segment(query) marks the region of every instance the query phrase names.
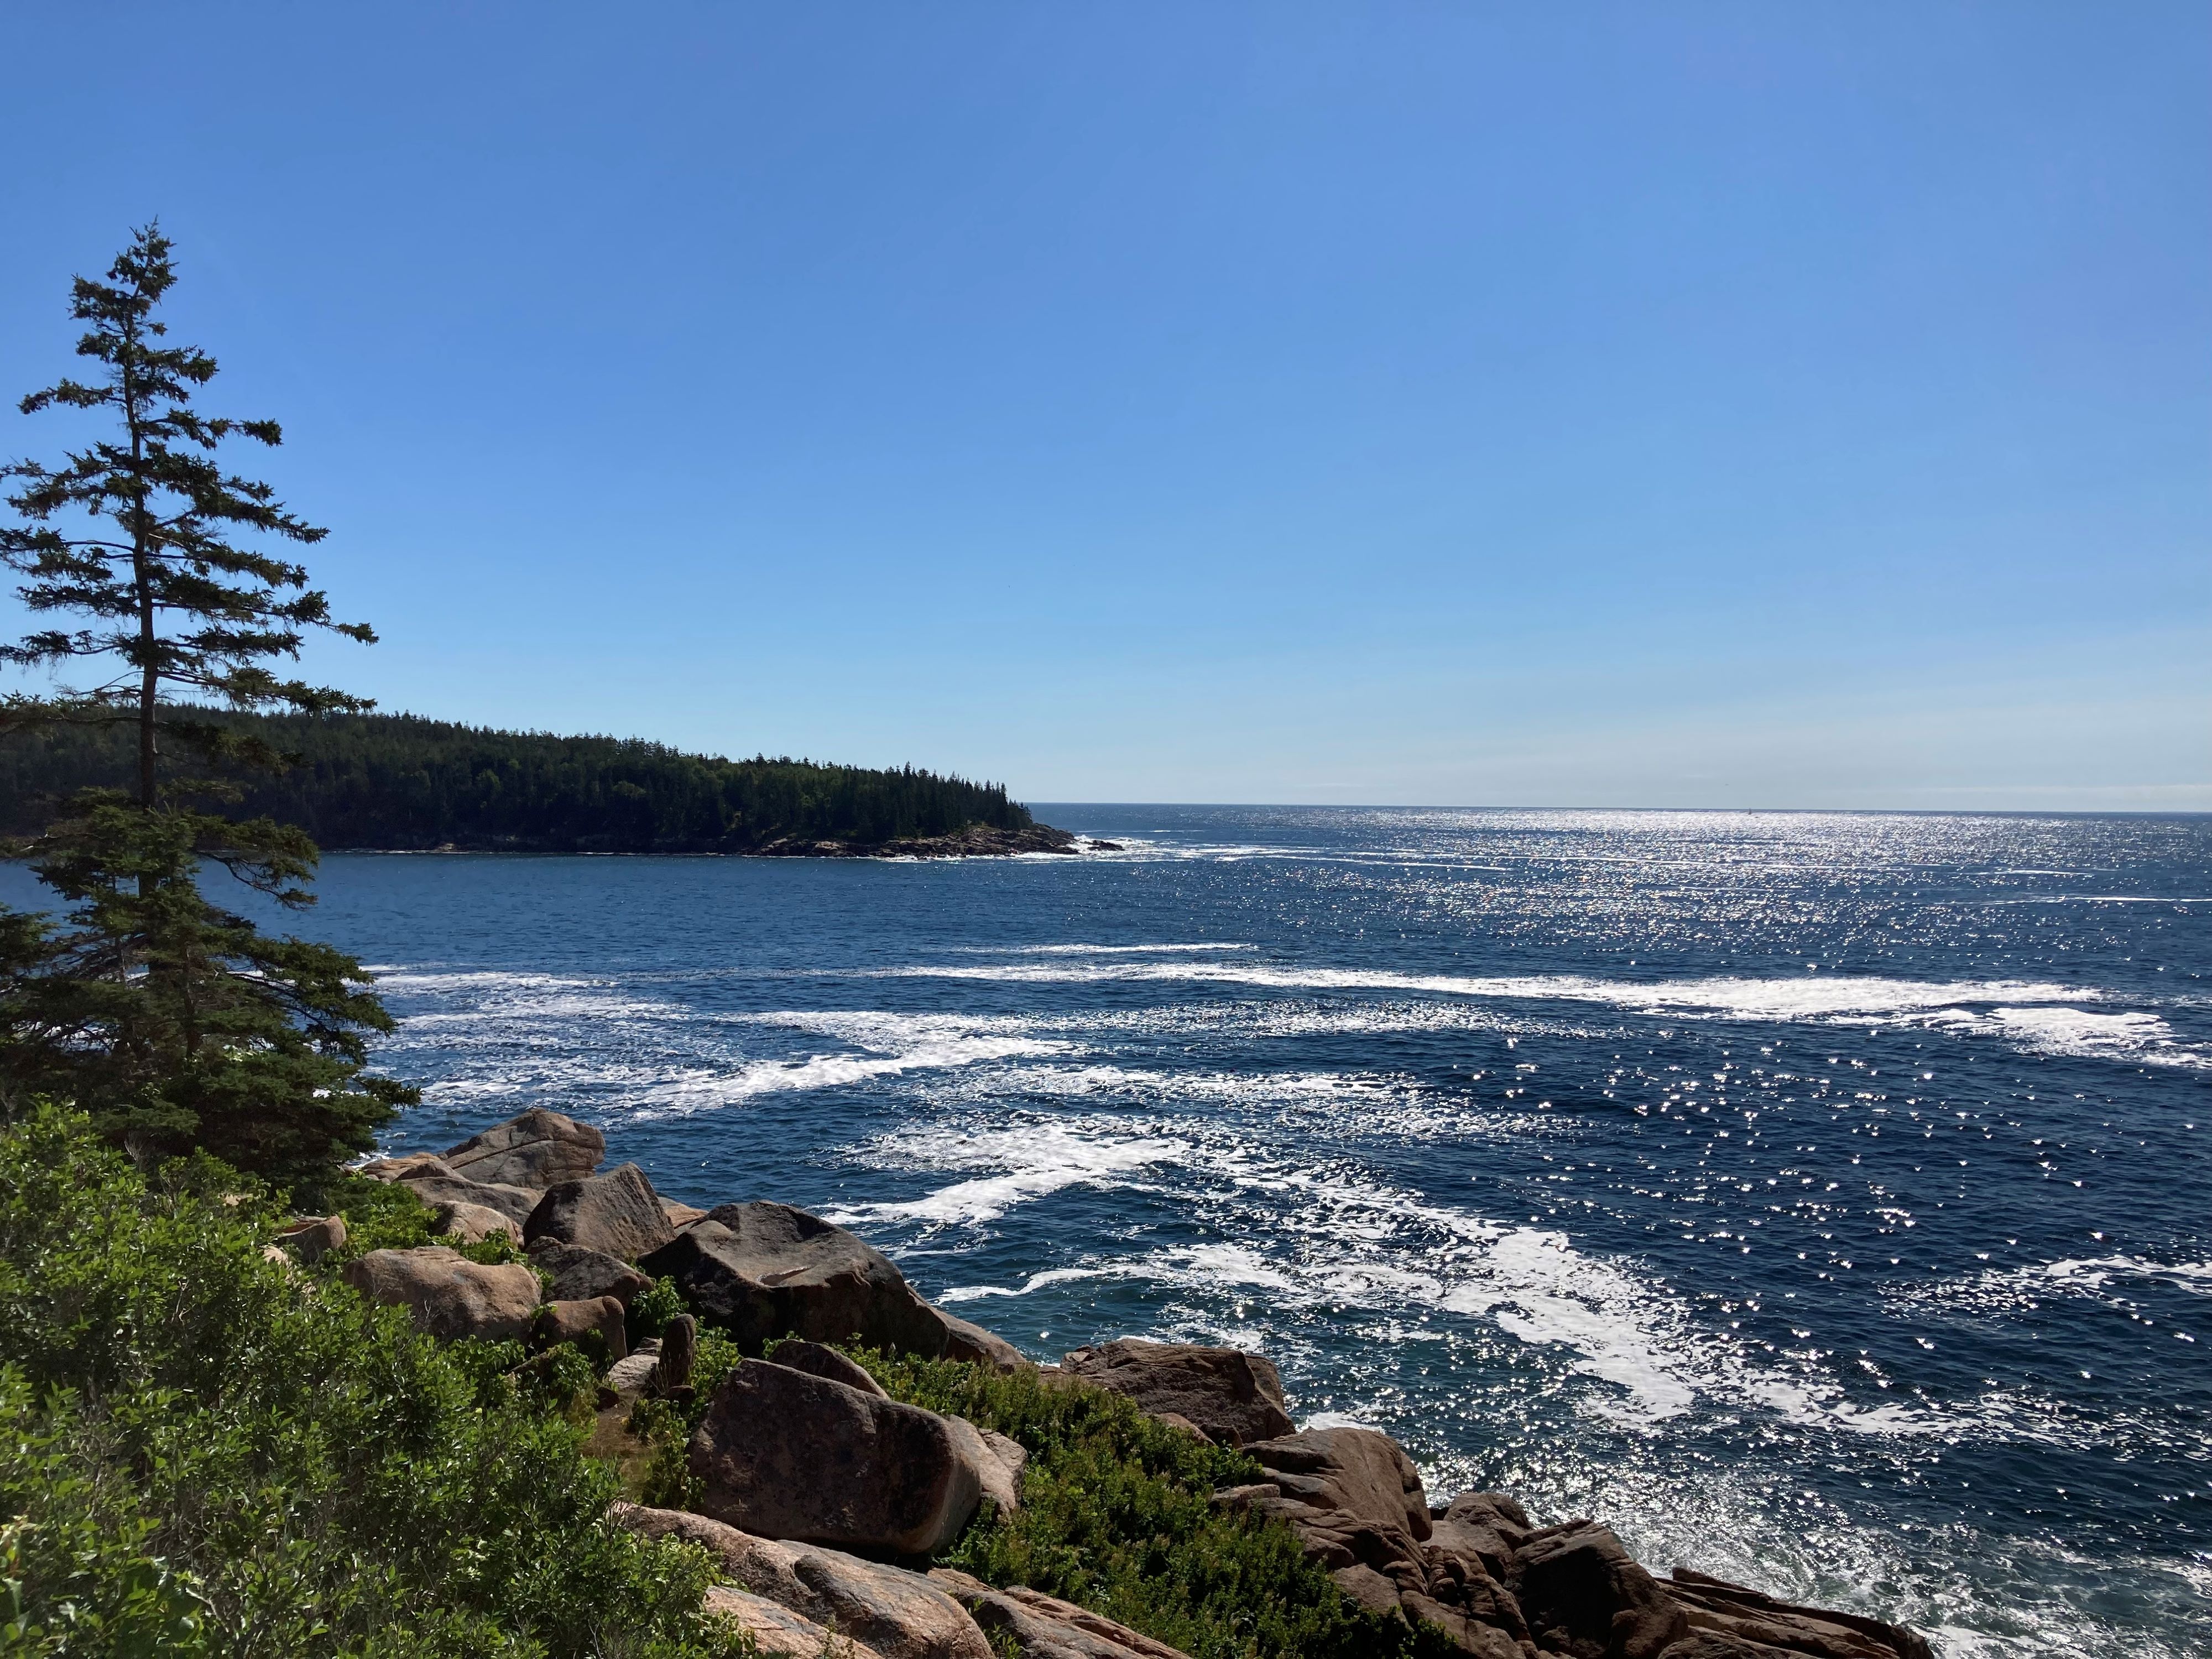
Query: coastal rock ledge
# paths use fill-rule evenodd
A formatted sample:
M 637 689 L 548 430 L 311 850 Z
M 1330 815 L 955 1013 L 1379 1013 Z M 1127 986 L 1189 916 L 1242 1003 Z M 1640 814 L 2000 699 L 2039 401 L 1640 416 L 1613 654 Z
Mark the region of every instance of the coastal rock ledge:
M 408 1185 L 430 1206 L 509 1218 L 530 1242 L 531 1266 L 482 1267 L 443 1245 L 373 1251 L 346 1265 L 343 1276 L 369 1298 L 408 1307 L 420 1328 L 440 1338 L 534 1336 L 540 1346 L 589 1334 L 612 1364 L 602 1395 L 623 1408 L 647 1393 L 690 1401 L 696 1327 L 714 1326 L 748 1355 L 717 1384 L 684 1449 L 700 1513 L 617 1504 L 611 1518 L 628 1529 L 704 1546 L 728 1579 L 711 1604 L 753 1634 L 763 1653 L 849 1651 L 858 1659 L 1183 1659 L 1177 1650 L 1071 1602 L 927 1565 L 988 1504 L 1003 1515 L 1020 1509 L 1029 1449 L 971 1422 L 894 1401 L 840 1346 L 1028 1372 L 1054 1386 L 1102 1388 L 1176 1430 L 1243 1450 L 1263 1478 L 1212 1493 L 1214 1505 L 1281 1522 L 1349 1599 L 1376 1613 L 1440 1629 L 1461 1651 L 1492 1659 L 1933 1659 L 1928 1643 L 1910 1630 L 1863 1615 L 1797 1606 L 1679 1565 L 1667 1580 L 1648 1572 L 1609 1528 L 1587 1517 L 1539 1527 L 1508 1493 L 1469 1492 L 1432 1507 L 1411 1457 L 1389 1435 L 1355 1426 L 1297 1430 L 1273 1364 L 1243 1351 L 1124 1339 L 1071 1352 L 1058 1366 L 1038 1367 L 1000 1338 L 924 1302 L 888 1259 L 843 1228 L 793 1207 L 758 1200 L 700 1210 L 662 1200 L 634 1164 L 600 1176 L 599 1132 L 541 1109 L 500 1124 L 442 1155 L 378 1159 L 362 1173 Z M 690 1310 L 624 1359 L 624 1306 L 659 1277 L 671 1280 Z M 343 1237 L 343 1224 L 311 1223 L 284 1236 L 302 1259 Z

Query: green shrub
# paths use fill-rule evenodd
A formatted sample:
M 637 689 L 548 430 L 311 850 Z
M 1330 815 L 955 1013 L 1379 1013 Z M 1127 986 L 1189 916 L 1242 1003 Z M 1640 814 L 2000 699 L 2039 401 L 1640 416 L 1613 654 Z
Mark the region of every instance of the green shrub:
M 702 1552 L 639 1539 L 606 1521 L 614 1475 L 580 1455 L 578 1431 L 513 1376 L 517 1345 L 435 1344 L 415 1333 L 403 1310 L 367 1305 L 330 1272 L 311 1279 L 263 1258 L 266 1220 L 191 1189 L 205 1182 L 145 1183 L 94 1137 L 85 1119 L 44 1109 L 0 1135 L 0 1650 L 10 1655 L 197 1653 L 239 1659 L 347 1655 L 482 1659 L 703 1659 L 750 1650 L 699 1610 L 711 1567 Z
M 331 1212 L 345 1217 L 348 1241 L 334 1256 L 340 1262 L 380 1249 L 409 1249 L 428 1244 L 448 1244 L 471 1260 L 487 1266 L 528 1261 L 527 1255 L 509 1235 L 497 1232 L 476 1243 L 462 1245 L 430 1231 L 434 1213 L 408 1185 L 356 1176 L 334 1177 L 325 1191 Z
M 627 1311 L 627 1338 L 633 1347 L 648 1339 L 659 1338 L 671 1321 L 689 1310 L 674 1279 L 663 1276 L 631 1300 Z
M 1243 1453 L 1205 1443 L 1148 1418 L 1126 1398 L 1085 1385 L 1048 1384 L 1033 1371 L 1006 1376 L 975 1364 L 854 1353 L 894 1398 L 961 1417 L 1016 1439 L 1031 1454 L 1015 1516 L 981 1515 L 943 1560 L 996 1586 L 1024 1584 L 1085 1606 L 1201 1659 L 1376 1659 L 1452 1655 L 1459 1651 L 1442 1631 L 1368 1613 L 1345 1597 L 1321 1568 L 1305 1559 L 1297 1536 L 1281 1522 L 1216 1508 L 1209 1499 L 1217 1487 L 1262 1479 L 1259 1467 Z

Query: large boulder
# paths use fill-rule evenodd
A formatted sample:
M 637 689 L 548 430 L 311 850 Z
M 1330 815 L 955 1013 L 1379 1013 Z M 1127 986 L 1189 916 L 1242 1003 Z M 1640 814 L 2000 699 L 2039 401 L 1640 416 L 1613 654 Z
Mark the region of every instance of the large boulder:
M 544 1194 L 519 1186 L 477 1182 L 456 1176 L 422 1176 L 403 1178 L 402 1184 L 434 1211 L 444 1204 L 466 1204 L 491 1209 L 510 1218 L 520 1229 L 534 1210 Z
M 996 1589 L 963 1572 L 941 1568 L 931 1571 L 929 1579 L 951 1594 L 991 1638 L 1010 1644 L 1024 1659 L 1188 1659 L 1182 1652 L 1081 1607 L 1024 1587 Z
M 1476 1510 L 1455 1505 L 1442 1521 L 1431 1521 L 1419 1473 L 1397 1443 L 1376 1431 L 1348 1427 L 1305 1431 L 1247 1446 L 1269 1480 L 1216 1495 L 1224 1506 L 1252 1508 L 1285 1522 L 1298 1536 L 1309 1559 L 1324 1567 L 1347 1596 L 1370 1611 L 1429 1622 L 1443 1629 L 1461 1649 L 1485 1659 L 1523 1659 L 1529 1632 L 1511 1588 L 1484 1563 Z M 1516 1530 L 1498 1565 L 1510 1571 L 1522 1532 Z
M 1678 1566 L 1659 1588 L 1682 1607 L 1698 1646 L 1693 1652 L 1679 1643 L 1667 1652 L 1667 1659 L 1753 1659 L 1769 1650 L 1816 1656 L 1818 1659 L 1933 1659 L 1928 1642 L 1911 1630 L 1866 1616 L 1788 1604 L 1739 1585 Z
M 927 1555 L 957 1538 L 977 1508 L 985 1484 L 971 1427 L 964 1437 L 942 1416 L 782 1365 L 748 1359 L 725 1378 L 690 1442 L 689 1465 L 704 1491 L 697 1506 L 704 1513 L 757 1534 L 900 1555 Z
M 278 1233 L 278 1242 L 303 1264 L 313 1265 L 327 1254 L 345 1245 L 348 1237 L 347 1224 L 343 1214 L 298 1221 Z
M 834 1656 L 836 1659 L 882 1659 L 876 1650 L 759 1595 L 720 1583 L 708 1588 L 702 1603 L 705 1613 L 728 1621 L 753 1639 L 755 1651 L 764 1659 L 823 1659 L 823 1656 Z
M 547 1109 L 532 1109 L 479 1133 L 445 1153 L 442 1159 L 453 1173 L 473 1181 L 544 1189 L 563 1182 L 587 1178 L 593 1172 L 605 1152 L 605 1141 L 600 1131 Z
M 341 1277 L 371 1300 L 409 1308 L 418 1328 L 433 1336 L 448 1340 L 469 1337 L 492 1340 L 522 1337 L 528 1332 L 539 1301 L 540 1284 L 532 1269 L 520 1263 L 486 1267 L 471 1261 L 450 1247 L 429 1246 L 372 1251 L 343 1266 Z
M 1565 1653 L 1589 1652 L 1608 1659 L 1656 1659 L 1691 1629 L 1684 1610 L 1631 1555 L 1609 1528 L 1583 1519 L 1537 1530 L 1516 1552 L 1517 1601 L 1539 1646 Z
M 524 1237 L 530 1243 L 549 1237 L 629 1261 L 649 1255 L 676 1238 L 648 1180 L 636 1164 L 627 1162 L 605 1176 L 564 1182 L 549 1188 L 524 1224 Z
M 1269 1360 L 1237 1350 L 1125 1339 L 1069 1352 L 1062 1361 L 1061 1372 L 1130 1397 L 1147 1413 L 1178 1415 L 1218 1442 L 1235 1445 L 1289 1435 L 1296 1427 L 1287 1411 L 1279 1375 Z
M 651 1280 L 621 1258 L 547 1236 L 538 1239 L 527 1248 L 531 1265 L 549 1277 L 546 1300 L 586 1300 L 612 1295 L 627 1306 L 637 1294 L 650 1287 Z
M 886 1391 L 864 1367 L 837 1349 L 809 1340 L 795 1340 L 781 1342 L 773 1352 L 773 1363 L 841 1383 L 879 1398 L 889 1398 Z
M 783 1334 L 831 1344 L 854 1344 L 933 1358 L 943 1354 L 946 1336 L 942 1317 L 923 1303 L 890 1261 L 852 1233 L 792 1206 L 764 1201 L 720 1206 L 638 1262 L 644 1273 L 674 1279 L 686 1302 L 708 1322 L 725 1328 L 746 1352 L 758 1354 L 766 1342 Z
M 836 1549 L 764 1539 L 704 1516 L 623 1504 L 611 1511 L 619 1524 L 648 1536 L 678 1539 L 706 1547 L 726 1577 L 747 1589 L 872 1649 L 885 1659 L 996 1659 L 990 1644 L 959 1601 L 921 1574 L 863 1559 Z

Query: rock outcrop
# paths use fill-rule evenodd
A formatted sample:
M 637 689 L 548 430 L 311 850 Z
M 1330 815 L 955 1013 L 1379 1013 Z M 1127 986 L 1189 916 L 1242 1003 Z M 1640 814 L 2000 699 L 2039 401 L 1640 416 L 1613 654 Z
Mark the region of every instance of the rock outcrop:
M 466 1204 L 491 1209 L 510 1218 L 520 1229 L 544 1196 L 538 1191 L 514 1185 L 479 1182 L 453 1176 L 427 1176 L 404 1179 L 403 1183 L 434 1212 L 444 1204 Z
M 727 1620 L 751 1637 L 761 1659 L 882 1659 L 876 1650 L 793 1612 L 769 1599 L 726 1585 L 709 1585 L 702 1604 L 708 1613 Z
M 677 1539 L 702 1546 L 715 1558 L 721 1570 L 740 1586 L 872 1649 L 887 1659 L 996 1659 L 993 1649 L 975 1620 L 953 1597 L 923 1575 L 863 1559 L 836 1549 L 764 1539 L 708 1516 L 618 1504 L 613 1513 L 619 1524 L 647 1536 Z
M 928 1555 L 951 1543 L 972 1516 L 982 1495 L 985 1474 L 969 1439 L 941 1416 L 787 1367 L 749 1358 L 723 1380 L 690 1444 L 689 1469 L 702 1484 L 701 1511 L 747 1532 L 902 1556 Z
M 802 1339 L 779 1343 L 771 1357 L 773 1363 L 841 1383 L 879 1398 L 889 1398 L 884 1389 L 865 1368 L 837 1349 Z
M 1034 1369 L 1034 1364 L 1009 1341 L 973 1323 L 930 1306 L 929 1310 L 944 1329 L 944 1343 L 934 1357 L 987 1365 L 1004 1374 Z
M 1820 1659 L 1933 1659 L 1925 1638 L 1903 1627 L 1864 1616 L 1784 1603 L 1744 1587 L 1678 1566 L 1662 1588 L 1683 1607 L 1695 1648 L 1678 1643 L 1665 1659 L 1759 1659 L 1764 1648 L 1814 1656 Z
M 549 1277 L 548 1300 L 586 1300 L 612 1295 L 627 1306 L 635 1295 L 650 1287 L 651 1279 L 620 1258 L 548 1236 L 533 1242 L 527 1249 L 531 1265 Z
M 792 1206 L 765 1201 L 720 1206 L 678 1233 L 672 1242 L 639 1260 L 642 1272 L 673 1279 L 687 1303 L 705 1319 L 726 1329 L 747 1353 L 758 1353 L 773 1337 L 793 1334 L 817 1342 L 860 1345 L 933 1357 L 942 1353 L 946 1336 L 942 1316 L 921 1301 L 888 1259 L 847 1231 Z
M 524 1224 L 522 1235 L 529 1243 L 549 1237 L 627 1261 L 644 1257 L 670 1243 L 676 1237 L 648 1179 L 636 1164 L 628 1162 L 605 1175 L 563 1182 L 549 1187 Z
M 1062 1361 L 1061 1372 L 1131 1398 L 1143 1410 L 1155 1415 L 1172 1413 L 1195 1425 L 1212 1439 L 1234 1446 L 1291 1434 L 1295 1425 L 1286 1409 L 1279 1373 L 1268 1360 L 1236 1349 L 1153 1343 L 1132 1338 L 1068 1352 Z
M 996 1589 L 964 1573 L 942 1568 L 931 1571 L 929 1579 L 952 1595 L 990 1638 L 1006 1638 L 1024 1659 L 1188 1659 L 1182 1652 L 1080 1607 L 1024 1587 Z
M 480 1243 L 498 1234 L 520 1243 L 520 1226 L 508 1215 L 496 1209 L 472 1202 L 442 1200 L 432 1206 L 431 1231 L 463 1245 Z
M 477 1182 L 512 1185 L 540 1190 L 590 1176 L 605 1154 L 605 1139 L 599 1131 L 550 1110 L 535 1108 L 482 1132 L 442 1155 L 443 1162 L 453 1174 Z
M 523 1337 L 529 1330 L 539 1301 L 539 1282 L 532 1268 L 520 1264 L 486 1267 L 471 1261 L 448 1247 L 428 1246 L 412 1249 L 374 1250 L 345 1265 L 341 1277 L 373 1301 L 408 1307 L 418 1328 L 433 1336 L 447 1340 L 471 1337 L 490 1340 Z

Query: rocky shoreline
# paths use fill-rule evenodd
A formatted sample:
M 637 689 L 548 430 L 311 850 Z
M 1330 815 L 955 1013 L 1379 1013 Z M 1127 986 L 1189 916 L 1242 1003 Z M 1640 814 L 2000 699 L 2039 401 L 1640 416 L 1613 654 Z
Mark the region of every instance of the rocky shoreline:
M 641 1401 L 704 1407 L 682 1447 L 685 1507 L 619 1503 L 611 1517 L 623 1528 L 700 1545 L 719 1565 L 708 1606 L 750 1631 L 761 1652 L 901 1659 L 1183 1659 L 1179 1650 L 1069 1601 L 931 1565 L 988 1504 L 1001 1516 L 1019 1512 L 1030 1449 L 963 1418 L 898 1401 L 844 1349 L 965 1363 L 1037 1389 L 1117 1395 L 1175 1433 L 1242 1452 L 1263 1477 L 1212 1492 L 1214 1509 L 1283 1526 L 1353 1603 L 1489 1659 L 1931 1659 L 1917 1633 L 1864 1616 L 1800 1607 L 1679 1566 L 1662 1579 L 1637 1562 L 1607 1527 L 1587 1517 L 1539 1527 L 1509 1493 L 1468 1492 L 1434 1504 L 1407 1452 L 1386 1434 L 1358 1427 L 1297 1429 L 1273 1364 L 1256 1353 L 1124 1338 L 1038 1366 L 1000 1337 L 925 1303 L 889 1260 L 846 1230 L 778 1202 L 750 1200 L 702 1210 L 660 1198 L 635 1164 L 601 1172 L 604 1138 L 557 1113 L 533 1109 L 438 1155 L 379 1160 L 361 1173 L 409 1187 L 432 1211 L 447 1244 L 374 1250 L 344 1264 L 343 1278 L 372 1300 L 407 1307 L 420 1329 L 438 1338 L 523 1339 L 544 1353 L 573 1343 L 602 1357 L 599 1440 L 620 1441 Z M 633 1352 L 623 1337 L 630 1304 L 672 1285 L 684 1309 Z M 343 1218 L 307 1220 L 284 1237 L 283 1249 L 309 1261 L 344 1243 Z M 744 1357 L 702 1390 L 694 1368 L 704 1333 L 733 1341 Z M 528 1259 L 487 1266 L 453 1246 L 510 1237 Z
M 937 859 L 1014 856 L 1030 854 L 1073 854 L 1091 851 L 1120 851 L 1118 843 L 1082 837 L 1049 825 L 1032 823 L 1015 830 L 974 823 L 946 835 L 897 838 L 878 842 L 855 842 L 819 838 L 785 837 L 758 844 L 684 841 L 640 846 L 606 836 L 578 836 L 553 841 L 531 837 L 475 838 L 411 846 L 335 846 L 323 849 L 327 853 L 441 855 L 611 856 L 868 859 Z

